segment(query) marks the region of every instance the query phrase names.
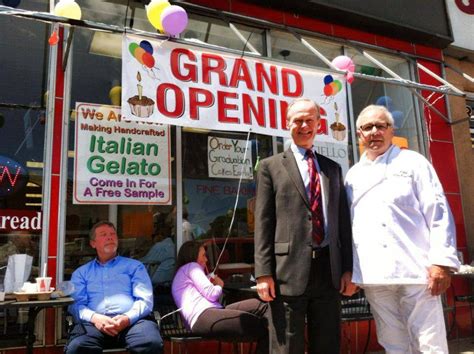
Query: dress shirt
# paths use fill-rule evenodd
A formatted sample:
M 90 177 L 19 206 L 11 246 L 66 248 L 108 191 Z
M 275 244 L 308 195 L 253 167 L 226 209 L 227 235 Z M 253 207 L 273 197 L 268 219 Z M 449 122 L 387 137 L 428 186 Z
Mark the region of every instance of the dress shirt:
M 304 184 L 308 199 L 310 199 L 310 179 L 308 167 L 308 163 L 306 153 L 307 149 L 299 147 L 292 141 L 290 148 L 294 155 L 297 163 L 298 168 Z M 327 234 L 327 209 L 325 199 L 325 191 L 322 182 L 321 184 L 321 193 L 323 208 L 324 224 L 323 222 L 324 230 L 324 239 L 320 245 L 320 247 L 324 247 L 328 245 L 329 241 L 326 236 Z M 314 160 L 316 168 L 320 175 L 320 169 L 319 164 L 317 160 L 316 153 L 314 150 L 314 147 L 312 147 L 313 152 L 315 157 Z
M 75 319 L 90 322 L 95 313 L 111 316 L 122 314 L 128 316 L 131 324 L 150 314 L 153 308 L 153 294 L 151 281 L 143 264 L 136 260 L 119 256 L 118 256 L 104 264 L 95 259 L 78 268 L 73 274 L 71 280 L 74 286 L 74 292 L 71 296 L 76 300 L 69 308 Z
M 175 269 L 175 245 L 172 239 L 169 237 L 159 242 L 155 243 L 145 256 L 140 261 L 146 264 L 160 263 L 155 271 L 151 276 L 152 283 L 154 286 L 160 284 L 166 283 L 172 281 Z
M 353 270 L 353 282 L 360 284 L 426 284 L 428 280 L 428 267 L 434 264 L 447 266 L 455 269 L 459 268 L 455 243 L 455 225 L 440 182 L 431 164 L 419 153 L 408 150 L 402 150 L 392 145 L 385 153 L 372 161 L 364 154 L 359 162 L 350 169 L 346 177 L 346 186 L 351 212 L 353 232 L 354 257 Z
M 177 307 L 181 309 L 181 314 L 184 319 L 189 329 L 191 329 L 202 312 L 209 308 L 220 308 L 224 307 L 219 302 L 223 290 L 221 286 L 212 284 L 204 272 L 203 268 L 196 262 L 192 262 L 184 265 L 178 269 L 172 284 L 172 294 Z

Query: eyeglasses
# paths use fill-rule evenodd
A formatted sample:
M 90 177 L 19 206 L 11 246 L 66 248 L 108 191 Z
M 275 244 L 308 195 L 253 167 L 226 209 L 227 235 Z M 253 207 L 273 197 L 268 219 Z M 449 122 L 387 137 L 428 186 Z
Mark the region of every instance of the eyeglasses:
M 388 129 L 391 125 L 392 124 L 386 123 L 367 123 L 369 124 L 362 125 L 359 129 L 366 133 L 368 133 L 372 131 L 375 126 L 376 130 L 384 131 Z

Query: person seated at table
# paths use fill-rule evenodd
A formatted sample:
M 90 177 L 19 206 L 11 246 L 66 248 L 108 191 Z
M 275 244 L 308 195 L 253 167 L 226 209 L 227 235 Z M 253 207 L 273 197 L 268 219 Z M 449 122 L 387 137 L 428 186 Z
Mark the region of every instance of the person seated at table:
M 177 271 L 172 284 L 172 294 L 177 307 L 181 309 L 181 314 L 187 326 L 195 334 L 205 337 L 210 337 L 218 339 L 228 339 L 246 341 L 257 341 L 257 353 L 268 353 L 268 326 L 266 316 L 267 304 L 255 298 L 233 303 L 224 307 L 220 304 L 219 300 L 223 292 L 224 282 L 218 276 L 208 277 L 205 272 L 207 260 L 206 249 L 197 241 L 188 241 L 183 244 L 179 251 L 177 259 Z
M 75 323 L 64 351 L 69 354 L 101 353 L 104 348 L 120 346 L 125 347 L 132 353 L 161 353 L 163 349 L 163 342 L 156 323 L 150 314 L 153 307 L 153 296 L 151 280 L 143 264 L 137 260 L 119 256 L 117 252 L 118 244 L 118 238 L 114 224 L 107 221 L 100 221 L 93 226 L 90 232 L 90 245 L 97 251 L 97 258 L 78 268 L 72 275 L 71 280 L 74 286 L 74 291 L 72 295 L 75 301 L 69 308 L 69 312 L 74 316 Z
M 156 229 L 153 239 L 155 243 L 149 250 L 145 256 L 139 260 L 144 263 L 151 278 L 153 289 L 155 306 L 157 303 L 163 304 L 172 304 L 173 302 L 171 295 L 171 284 L 175 271 L 176 256 L 175 255 L 175 245 L 171 236 L 171 228 L 168 224 L 163 222 Z
M 175 271 L 175 245 L 171 236 L 171 227 L 165 223 L 159 226 L 159 227 L 153 236 L 152 235 L 154 244 L 149 250 L 145 256 L 140 259 L 141 262 L 145 264 L 149 272 L 153 286 L 154 287 L 170 287 Z

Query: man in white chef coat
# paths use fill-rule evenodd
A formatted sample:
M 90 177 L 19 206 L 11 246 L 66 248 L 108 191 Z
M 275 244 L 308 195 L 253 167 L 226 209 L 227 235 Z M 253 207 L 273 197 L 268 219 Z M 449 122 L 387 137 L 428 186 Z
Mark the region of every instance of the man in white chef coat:
M 356 123 L 358 137 L 365 150 L 358 163 L 349 170 L 345 182 L 351 210 L 353 233 L 353 254 L 354 260 L 352 281 L 363 287 L 376 322 L 378 340 L 388 354 L 425 353 L 448 353 L 443 312 L 440 295 L 450 286 L 450 272 L 459 268 L 455 242 L 455 225 L 440 182 L 432 165 L 421 155 L 414 151 L 402 150 L 391 143 L 394 132 L 394 122 L 390 112 L 383 106 L 370 105 L 361 112 Z

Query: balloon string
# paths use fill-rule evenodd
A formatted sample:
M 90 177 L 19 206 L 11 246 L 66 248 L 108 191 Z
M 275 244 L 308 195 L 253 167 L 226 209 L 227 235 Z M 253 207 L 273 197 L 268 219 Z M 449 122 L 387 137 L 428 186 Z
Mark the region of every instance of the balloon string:
M 232 227 L 234 222 L 239 199 L 241 184 L 243 177 L 243 172 L 245 167 L 245 163 L 242 163 L 242 166 L 238 185 L 234 208 L 233 207 L 233 212 L 227 235 L 220 253 L 215 265 L 215 266 L 212 272 L 213 274 L 217 270 L 219 263 L 224 251 L 225 251 L 226 246 L 231 233 Z M 244 154 L 243 161 L 245 161 L 248 149 L 248 145 L 250 138 L 251 129 L 249 129 L 247 136 L 245 150 Z

